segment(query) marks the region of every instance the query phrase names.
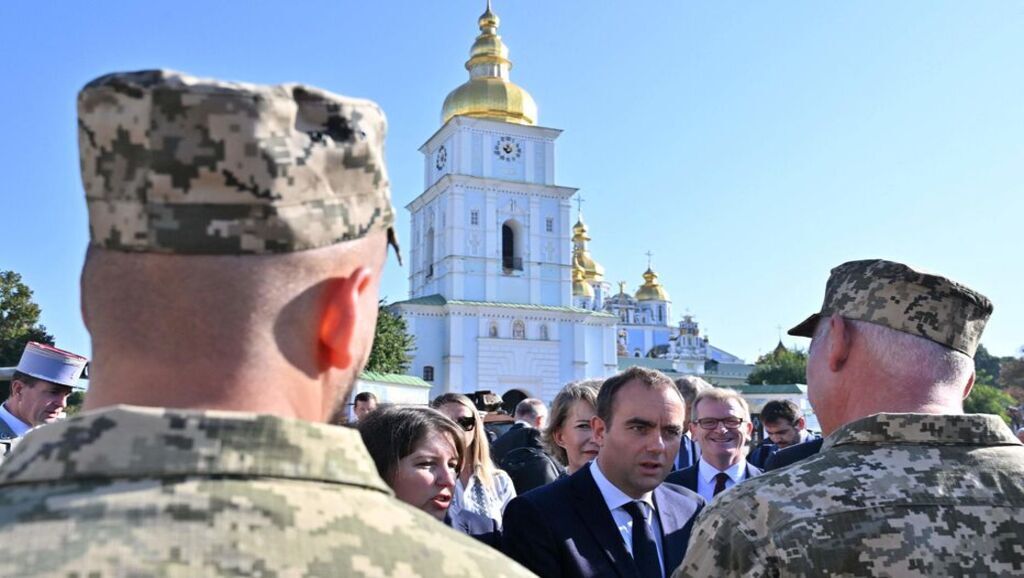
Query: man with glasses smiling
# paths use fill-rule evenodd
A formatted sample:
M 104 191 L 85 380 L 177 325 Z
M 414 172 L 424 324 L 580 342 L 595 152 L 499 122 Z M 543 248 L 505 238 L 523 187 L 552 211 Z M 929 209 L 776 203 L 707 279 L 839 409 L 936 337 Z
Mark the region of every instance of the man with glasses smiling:
M 689 425 L 691 433 L 701 449 L 701 459 L 693 466 L 675 472 L 669 475 L 666 482 L 680 485 L 697 492 L 709 502 L 720 493 L 742 481 L 761 474 L 761 470 L 747 462 L 744 458 L 747 444 L 751 438 L 753 429 L 747 402 L 741 395 L 731 389 L 713 388 L 698 394 L 693 406 L 693 419 Z

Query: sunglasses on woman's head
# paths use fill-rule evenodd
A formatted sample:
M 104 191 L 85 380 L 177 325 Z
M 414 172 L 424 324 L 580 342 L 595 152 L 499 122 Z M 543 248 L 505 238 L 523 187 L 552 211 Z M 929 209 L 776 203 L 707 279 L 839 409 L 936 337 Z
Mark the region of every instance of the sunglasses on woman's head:
M 475 418 L 471 416 L 467 416 L 465 417 L 461 417 L 454 421 L 465 431 L 469 432 L 474 430 L 475 426 Z

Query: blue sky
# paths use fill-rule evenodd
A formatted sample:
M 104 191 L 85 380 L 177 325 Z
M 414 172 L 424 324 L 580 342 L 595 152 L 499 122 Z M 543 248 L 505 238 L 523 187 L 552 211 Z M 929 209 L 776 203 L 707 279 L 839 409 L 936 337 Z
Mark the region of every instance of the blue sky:
M 496 0 L 494 4 L 514 66 L 511 78 L 535 96 L 542 125 L 565 130 L 558 142 L 556 183 L 581 188 L 593 252 L 613 283 L 624 279 L 633 290 L 641 283 L 648 249 L 678 313 L 693 312 L 715 345 L 751 360 L 776 344 L 779 326 L 791 326 L 819 307 L 829 268 L 848 259 L 880 257 L 906 261 L 960 280 L 992 298 L 997 309 L 982 341 L 996 354 L 1011 355 L 1024 344 L 1024 46 L 1024 4 L 1019 2 L 889 1 L 833 2 L 633 2 Z M 61 346 L 88 354 L 88 338 L 79 316 L 78 277 L 87 241 L 86 211 L 78 171 L 74 102 L 80 86 L 109 71 L 164 67 L 200 75 L 263 83 L 302 82 L 380 102 L 389 117 L 388 161 L 403 244 L 409 245 L 407 203 L 423 191 L 420 145 L 438 128 L 443 97 L 467 78 L 464 68 L 483 0 L 364 2 L 152 2 L 48 3 L 8 0 L 0 4 L 0 211 L 7 225 L 0 249 L 0 268 L 17 270 L 33 288 L 46 325 Z M 382 291 L 391 301 L 407 297 L 407 272 L 390 262 Z

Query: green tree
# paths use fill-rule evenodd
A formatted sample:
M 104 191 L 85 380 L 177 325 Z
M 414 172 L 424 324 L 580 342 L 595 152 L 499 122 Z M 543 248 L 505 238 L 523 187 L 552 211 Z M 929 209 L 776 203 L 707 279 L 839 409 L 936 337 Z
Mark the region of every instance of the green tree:
M 373 346 L 365 370 L 386 373 L 404 373 L 408 369 L 411 359 L 411 354 L 415 349 L 415 337 L 409 334 L 405 320 L 388 309 L 383 299 L 380 302 Z
M 780 341 L 779 345 L 771 352 L 760 357 L 755 363 L 755 368 L 747 379 L 747 384 L 762 385 L 805 383 L 806 377 L 807 355 L 805 351 L 798 349 L 788 349 Z
M 974 358 L 976 374 L 976 383 L 999 386 L 1000 370 L 1001 363 L 1004 359 L 990 354 L 983 344 L 980 343 Z
M 969 413 L 979 413 L 994 414 L 999 416 L 1007 423 L 1011 422 L 1007 411 L 1008 406 L 1015 405 L 1014 399 L 1004 392 L 994 386 L 976 383 L 968 396 L 964 401 L 964 412 Z
M 25 346 L 30 340 L 52 345 L 54 344 L 53 336 L 48 333 L 45 327 L 39 324 L 41 309 L 32 299 L 33 292 L 22 280 L 21 276 L 13 271 L 0 271 L 0 367 L 15 366 L 20 359 Z

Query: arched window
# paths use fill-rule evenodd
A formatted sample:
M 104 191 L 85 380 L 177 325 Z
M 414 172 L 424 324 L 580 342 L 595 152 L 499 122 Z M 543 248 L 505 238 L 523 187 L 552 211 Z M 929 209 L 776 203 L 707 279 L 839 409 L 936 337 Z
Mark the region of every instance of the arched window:
M 423 366 L 423 380 L 430 382 L 434 381 L 434 366 Z
M 540 328 L 540 339 L 543 340 L 548 340 L 549 338 L 549 333 L 547 325 L 541 325 Z
M 525 323 L 521 320 L 515 320 L 513 323 L 513 339 L 525 339 Z
M 491 338 L 498 338 L 498 327 L 496 322 L 493 321 L 489 324 L 488 335 Z
M 521 251 L 521 233 L 519 225 L 515 221 L 511 219 L 502 224 L 501 234 L 502 264 L 503 269 L 508 270 L 515 270 L 519 271 L 523 270 Z
M 434 231 L 432 227 L 427 230 L 424 241 L 425 251 L 424 263 L 426 272 L 425 276 L 429 278 L 433 276 L 434 262 Z

